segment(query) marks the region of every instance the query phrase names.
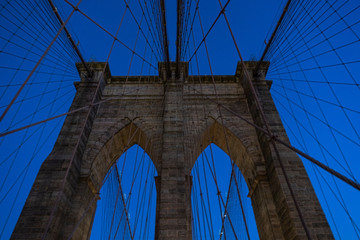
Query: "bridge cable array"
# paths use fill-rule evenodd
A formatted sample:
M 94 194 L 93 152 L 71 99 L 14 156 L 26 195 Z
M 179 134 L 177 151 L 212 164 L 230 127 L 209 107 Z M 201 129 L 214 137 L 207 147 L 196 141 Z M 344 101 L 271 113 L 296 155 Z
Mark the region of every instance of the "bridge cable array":
M 57 7 L 64 8 L 57 17 L 49 1 L 34 2 L 13 0 L 0 4 L 0 17 L 7 23 L 1 27 L 1 56 L 12 60 L 1 64 L 0 69 L 9 80 L 1 84 L 0 108 L 2 112 L 1 120 L 0 147 L 16 146 L 5 152 L 0 161 L 1 172 L 3 177 L 0 188 L 0 205 L 12 201 L 2 227 L 0 237 L 4 235 L 19 198 L 25 199 L 20 195 L 34 164 L 38 167 L 46 156 L 46 146 L 51 150 L 51 144 L 44 144 L 48 138 L 59 131 L 65 116 L 86 109 L 89 117 L 91 109 L 112 100 L 121 98 L 126 93 L 126 86 L 121 96 L 103 101 L 93 98 L 89 105 L 72 111 L 67 110 L 74 93 L 71 83 L 79 77 L 73 63 L 83 61 L 75 41 L 69 35 L 72 27 L 66 28 L 67 23 L 75 13 L 96 26 L 102 33 L 111 38 L 110 47 L 101 75 L 103 75 L 118 44 L 129 52 L 128 65 L 125 83 L 129 80 L 134 62 L 141 65 L 139 82 L 151 78 L 150 74 L 156 74 L 156 61 L 170 62 L 165 9 L 165 1 L 137 1 L 137 5 L 129 0 L 123 2 L 124 11 L 115 35 L 79 8 L 80 2 L 75 6 L 69 0 L 55 1 Z M 303 0 L 287 2 L 282 15 L 260 61 L 270 61 L 270 67 L 266 78 L 272 80 L 272 96 L 282 116 L 282 120 L 292 142 L 290 148 L 312 163 L 304 162 L 308 170 L 313 171 L 313 183 L 317 188 L 334 233 L 341 240 L 343 233 L 331 205 L 339 205 L 343 211 L 354 235 L 360 237 L 358 219 L 351 212 L 348 199 L 344 196 L 342 184 L 334 175 L 359 190 L 359 174 L 354 165 L 354 158 L 350 153 L 360 153 L 359 119 L 360 109 L 356 101 L 360 88 L 358 77 L 360 60 L 348 53 L 359 48 L 359 22 L 356 17 L 360 10 L 360 4 L 353 1 L 338 2 L 334 1 L 318 2 Z M 229 144 L 226 139 L 226 151 L 229 157 L 230 178 L 226 190 L 228 195 L 223 195 L 216 172 L 213 144 L 206 149 L 200 146 L 201 158 L 188 160 L 196 163 L 193 169 L 193 236 L 200 239 L 206 236 L 215 240 L 217 231 L 212 224 L 216 215 L 220 222 L 219 239 L 253 239 L 248 218 L 249 203 L 244 198 L 246 187 L 230 151 Z M 215 84 L 211 52 L 208 42 L 223 16 L 244 69 L 246 69 L 233 31 L 230 26 L 231 17 L 224 11 L 231 7 L 229 0 L 222 4 L 219 0 L 220 10 L 206 32 L 200 17 L 201 1 L 177 1 L 176 63 L 178 72 L 180 62 L 188 59 L 192 75 L 189 79 L 202 81 L 200 62 L 207 60 L 216 100 L 208 99 L 201 90 L 194 89 L 204 100 L 216 102 L 220 121 L 225 139 L 229 138 L 224 122 L 223 114 L 236 114 L 221 104 Z M 128 145 L 123 151 L 125 157 L 121 171 L 118 161 L 113 165 L 102 183 L 104 193 L 103 218 L 107 219 L 104 224 L 103 238 L 121 239 L 126 238 L 136 239 L 138 228 L 142 237 L 151 234 L 150 220 L 152 215 L 150 209 L 138 208 L 134 222 L 128 217 L 132 197 L 125 199 L 122 176 L 126 160 L 126 151 L 132 146 Z M 138 30 L 130 44 L 120 39 L 119 33 L 124 21 L 131 20 Z M 253 126 L 267 134 L 275 149 L 278 143 L 285 144 L 272 134 L 263 113 L 261 114 L 266 127 Z M 149 195 L 137 201 L 147 201 L 149 207 L 155 194 L 155 186 L 148 181 Z M 210 186 L 210 181 L 215 186 L 218 213 L 214 214 Z M 203 105 L 197 113 L 196 119 L 206 118 L 207 106 Z M 65 12 L 65 8 L 70 8 L 70 14 L 62 24 L 58 17 Z M 244 71 L 250 84 L 252 78 L 257 76 L 257 72 Z M 23 156 L 29 145 L 34 145 L 30 159 Z M 58 204 L 54 204 L 47 228 L 50 226 Z M 96 195 L 85 209 L 83 217 L 96 200 Z M 134 167 L 131 187 L 135 183 L 137 176 Z M 148 75 L 142 75 L 146 64 L 148 68 Z M 148 170 L 155 176 L 155 170 L 149 166 Z M 80 142 L 78 138 L 72 159 Z M 261 104 L 257 98 L 257 104 L 261 113 Z M 64 175 L 62 189 L 68 177 Z M 80 218 L 73 233 L 84 218 Z M 188 108 L 199 108 L 195 103 Z M 241 229 L 244 234 L 239 234 L 235 229 Z M 146 214 L 145 223 L 140 216 Z M 71 161 L 66 172 L 73 166 Z M 252 89 L 255 98 L 258 93 Z M 45 230 L 43 240 L 48 235 Z M 241 212 L 240 217 L 233 215 Z M 291 181 L 287 183 L 291 190 Z M 141 182 L 139 189 L 145 186 Z M 336 120 L 331 113 L 336 113 Z M 136 131 L 129 139 L 135 137 Z M 344 91 L 349 93 L 346 97 Z

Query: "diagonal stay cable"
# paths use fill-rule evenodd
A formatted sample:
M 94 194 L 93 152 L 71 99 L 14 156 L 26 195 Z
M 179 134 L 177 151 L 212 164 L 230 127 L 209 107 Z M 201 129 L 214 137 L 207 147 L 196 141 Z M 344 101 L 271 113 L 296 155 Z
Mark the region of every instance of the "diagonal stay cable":
M 72 46 L 76 52 L 80 59 L 82 63 L 86 69 L 87 72 L 89 77 L 91 77 L 92 73 L 87 64 L 86 64 L 84 59 L 78 48 L 70 34 L 66 27 L 64 25 L 64 30 Z M 52 9 L 61 25 L 64 24 L 63 20 L 62 20 L 60 15 L 57 10 L 52 0 L 48 0 L 49 4 L 50 4 Z
M 151 46 L 148 39 L 141 26 L 141 22 L 139 23 L 132 11 L 130 7 L 129 2 L 130 0 L 129 1 L 123 0 L 132 17 L 139 29 L 141 33 L 145 39 L 146 42 L 154 55 L 154 56 L 158 57 L 157 56 L 155 53 L 155 52 Z M 157 60 L 159 60 L 158 58 Z
M 68 240 L 72 239 L 72 237 L 76 230 L 84 219 L 87 213 L 98 196 L 98 194 L 94 194 L 93 198 L 91 200 L 81 215 L 79 219 L 73 229 L 71 233 L 67 239 Z M 128 140 L 121 152 L 121 156 L 125 151 L 129 149 L 129 146 L 131 142 L 137 133 L 139 128 L 138 128 L 131 134 L 130 135 L 131 131 L 129 131 L 128 138 Z M 107 181 L 114 170 L 115 168 L 111 167 L 119 162 L 118 161 L 117 159 L 110 168 L 109 172 L 108 173 L 103 180 L 100 186 L 98 187 L 101 189 Z M 134 123 L 130 122 L 131 126 Z
M 217 22 L 222 14 L 224 13 L 226 8 L 230 2 L 230 0 L 228 0 L 225 5 L 224 5 L 216 18 L 213 22 L 211 26 L 197 47 L 194 52 L 191 56 L 188 61 L 189 63 L 193 58 L 195 54 L 196 54 L 200 47 L 204 42 L 207 37 Z
M 333 106 L 350 111 L 354 113 L 360 114 L 360 111 L 353 109 L 350 108 L 342 105 L 340 105 L 336 103 L 331 102 L 321 98 L 316 97 L 300 91 L 298 90 L 293 89 L 289 87 L 283 86 L 279 84 L 275 83 L 272 84 L 279 87 L 280 87 L 285 90 L 287 90 L 298 94 L 306 97 L 314 99 L 321 102 L 326 103 Z
M 339 179 L 356 189 L 360 191 L 360 184 L 350 179 L 336 171 L 337 170 L 332 169 L 311 156 L 296 148 L 284 141 L 280 139 L 276 136 L 272 135 L 263 128 L 253 123 L 247 119 L 238 114 L 234 111 L 218 102 L 215 100 L 208 97 L 204 97 L 210 102 L 212 102 L 216 104 L 227 111 L 258 130 L 262 132 L 267 136 L 271 138 L 275 141 L 290 149 L 303 157 L 316 165 L 326 171 L 335 176 Z M 195 91 L 201 94 L 197 89 L 193 88 L 191 88 Z
M 260 100 L 253 85 L 252 80 L 250 76 L 241 54 L 234 35 L 232 31 L 231 27 L 225 12 L 223 12 L 223 15 L 226 21 L 227 25 L 235 46 L 241 62 L 245 76 L 246 79 L 249 84 L 252 94 L 253 95 L 255 99 L 256 105 L 260 113 L 261 119 L 262 121 L 265 125 L 266 129 L 265 131 L 270 135 L 271 143 L 275 151 L 278 160 L 287 185 L 289 189 L 291 197 L 293 201 L 298 214 L 302 224 L 305 232 L 308 239 L 312 239 L 307 226 L 306 225 L 304 218 L 297 201 L 295 197 L 294 191 L 291 184 L 288 176 L 286 172 L 281 158 L 276 145 L 273 139 L 274 135 L 272 133 L 268 122 L 266 118 L 260 102 Z M 221 1 L 219 1 L 220 7 L 222 7 Z
M 154 43 L 155 43 L 157 51 L 160 57 L 161 55 L 161 49 L 159 41 L 159 39 L 154 36 L 154 27 L 152 23 L 152 20 L 149 15 L 149 17 L 146 16 L 150 14 L 146 14 L 145 11 L 146 8 L 147 11 L 146 12 L 149 13 L 147 8 L 147 3 L 145 2 L 145 9 L 142 4 L 140 0 L 138 0 L 139 5 L 142 12 L 143 17 L 144 15 L 146 25 L 148 26 L 148 30 L 152 38 Z
M 131 239 L 133 239 L 133 237 L 130 225 L 129 216 L 129 212 L 128 214 L 126 203 L 124 199 L 124 193 L 122 189 L 120 176 L 119 175 L 119 171 L 117 165 L 118 164 L 115 164 L 115 168 L 116 178 L 119 184 L 119 188 L 121 197 L 121 199 L 123 206 L 126 218 L 126 220 L 130 235 Z M 109 238 L 110 240 L 110 235 Z
M 310 120 L 308 120 L 312 131 L 312 133 L 310 133 L 308 129 L 306 129 L 304 125 L 293 115 L 291 115 L 288 110 L 282 103 L 282 101 L 279 101 L 274 95 L 274 98 L 285 111 L 289 113 L 290 115 L 294 120 L 297 125 L 302 127 L 305 131 L 305 132 L 311 136 L 315 142 L 317 142 L 324 160 L 325 160 L 326 164 L 329 165 L 329 162 L 325 155 L 325 152 L 331 156 L 345 171 L 355 179 L 355 178 L 351 172 L 349 173 L 349 170 L 348 170 L 340 163 L 337 160 L 320 142 L 313 125 L 312 124 Z M 340 196 L 340 200 L 339 201 L 341 205 L 343 205 L 345 212 L 348 213 L 349 212 L 344 199 L 341 191 L 338 185 L 337 181 L 335 181 L 335 178 L 332 174 L 331 177 L 333 181 L 338 194 Z M 352 223 L 352 224 L 355 230 L 357 224 Z M 311 165 L 315 172 L 315 168 L 314 164 L 311 164 Z M 349 219 L 351 220 L 351 216 L 348 214 Z M 280 94 L 279 95 L 283 97 L 285 97 Z M 302 137 L 301 131 L 299 131 L 301 135 Z
M 360 137 L 353 123 L 349 117 L 347 112 L 346 112 L 344 108 L 339 109 L 342 111 L 348 121 L 348 122 L 356 135 L 359 140 L 360 138 Z M 328 79 L 323 69 L 323 68 L 320 67 L 319 62 L 315 57 L 314 59 L 315 63 L 321 74 L 321 75 L 326 82 L 328 82 Z M 335 98 L 339 105 L 341 105 L 340 102 L 339 98 L 336 94 L 335 90 L 333 89 L 332 85 L 328 85 L 330 89 L 332 94 Z M 305 47 L 307 48 L 310 55 L 313 56 L 313 52 L 309 47 L 307 42 L 302 38 Z M 319 107 L 321 113 L 325 121 L 328 122 L 328 121 L 320 105 L 319 104 L 317 100 L 316 102 Z M 336 142 L 340 152 L 342 153 L 342 151 L 339 145 L 338 141 L 334 135 L 332 130 L 330 128 L 330 131 L 333 136 L 333 138 Z M 315 95 L 309 83 L 308 85 L 309 87 L 312 92 L 313 95 L 316 96 Z M 303 70 L 302 66 L 300 64 L 300 70 Z M 295 28 L 297 29 L 296 25 Z
M 91 113 L 92 107 L 87 110 L 87 113 L 85 119 L 84 124 L 82 124 L 81 131 L 71 156 L 70 161 L 66 170 L 65 175 L 63 178 L 61 186 L 60 193 L 57 197 L 53 207 L 52 208 L 50 216 L 44 233 L 42 239 L 44 240 L 46 237 L 50 227 L 52 220 L 54 217 L 55 211 L 58 206 L 60 199 L 61 196 L 65 188 L 66 182 L 67 179 L 74 161 L 77 150 L 79 148 L 82 136 L 85 130 L 86 125 Z M 116 42 L 117 36 L 119 32 L 122 25 L 123 19 L 126 12 L 127 11 L 125 11 L 117 29 L 115 36 L 110 47 L 106 61 L 102 70 L 99 77 L 99 81 L 98 82 L 93 96 L 91 101 L 91 105 L 95 103 L 101 84 L 100 85 L 101 81 L 100 78 L 104 76 L 104 73 L 113 50 L 114 46 Z M 75 8 L 73 8 L 73 11 L 75 11 Z
M 285 16 L 291 2 L 291 0 L 288 0 L 283 10 L 282 14 L 279 19 L 277 24 L 270 38 L 269 42 L 268 42 L 264 51 L 261 57 L 261 58 L 257 64 L 255 70 L 255 72 L 257 72 L 260 66 L 260 65 L 263 61 L 273 41 L 274 37 L 275 37 L 278 30 Z M 221 1 L 220 4 L 221 6 Z
M 348 167 L 348 169 L 343 166 L 330 152 L 330 151 L 323 146 L 318 139 L 316 135 L 315 136 L 311 134 L 307 128 L 300 122 L 299 121 L 295 116 L 290 114 L 290 115 L 298 125 L 302 127 L 305 131 L 306 132 L 310 135 L 313 140 L 317 142 L 322 152 L 324 149 L 328 155 L 329 154 L 343 169 L 348 174 L 356 181 L 354 174 L 351 173 L 351 169 L 350 172 Z M 284 107 L 285 106 L 281 103 L 282 102 L 276 99 L 278 98 L 274 96 L 274 100 L 275 98 L 281 107 L 282 106 L 285 110 L 287 113 L 288 111 L 288 109 Z M 305 111 L 306 110 L 297 105 L 297 107 L 299 107 L 301 109 L 308 115 L 317 118 L 312 113 Z M 278 95 L 284 98 L 288 101 L 291 101 L 283 95 L 276 91 Z M 326 159 L 325 157 L 324 155 L 324 159 Z
M 312 80 L 297 79 L 283 78 L 279 76 L 271 76 L 271 80 L 287 81 L 300 82 L 305 83 L 309 82 L 307 83 L 325 84 L 341 85 L 354 86 L 360 86 L 360 84 L 349 83 L 343 82 L 327 82 Z
M 201 29 L 202 35 L 204 38 L 204 44 L 206 52 L 207 59 L 211 75 L 212 83 L 214 91 L 216 98 L 217 101 L 219 101 L 219 97 L 218 95 L 211 63 L 210 57 L 207 45 L 205 38 L 200 12 L 198 12 L 198 16 L 199 22 Z M 218 110 L 222 126 L 222 130 L 225 137 L 226 146 L 230 157 L 229 159 L 231 167 L 231 174 L 232 176 L 235 172 L 234 173 L 235 161 L 231 161 L 232 157 L 229 145 L 228 138 L 225 127 L 223 115 L 220 107 L 218 105 Z M 227 206 L 224 201 L 219 191 L 218 185 L 217 189 L 219 197 L 220 211 L 221 209 L 220 198 L 224 208 L 224 214 L 228 214 L 228 220 L 231 226 L 231 228 L 233 232 L 236 239 L 238 239 L 237 233 L 236 232 L 233 226 L 232 222 L 228 213 Z M 217 185 L 216 175 L 213 176 L 215 176 L 214 180 L 216 184 Z M 213 154 L 212 157 L 212 162 L 214 166 Z M 247 228 L 246 227 L 247 233 L 249 237 L 249 233 Z M 223 10 L 223 8 L 220 1 L 220 6 Z M 222 13 L 225 14 L 224 10 Z M 215 174 L 215 168 L 214 170 L 214 174 Z M 228 194 L 227 199 L 229 196 Z M 212 150 L 211 153 L 212 155 Z
M 97 26 L 107 34 L 126 48 L 137 56 L 141 59 L 145 61 L 147 63 L 152 67 L 155 69 L 157 69 L 152 63 L 148 61 L 143 57 L 132 49 L 127 45 L 119 39 L 117 38 L 119 37 L 115 36 L 103 27 L 98 23 L 91 18 L 82 11 L 75 6 L 70 2 L 67 0 L 63 0 L 67 3 L 74 9 L 77 9 L 78 12 Z
M 282 50 L 284 52 L 283 57 L 284 55 L 288 62 L 289 61 L 295 58 L 295 56 L 299 56 L 303 54 L 307 53 L 307 48 L 296 55 L 290 58 L 288 58 L 291 54 L 291 52 L 296 52 L 302 49 L 303 48 L 303 44 L 301 44 L 301 39 L 306 37 L 310 35 L 310 33 L 314 31 L 317 28 L 315 27 L 310 31 L 309 29 L 311 25 L 311 27 L 315 24 L 312 24 L 305 30 L 306 34 L 294 34 L 296 33 L 292 34 L 297 36 L 295 40 L 291 39 L 291 44 L 288 44 L 288 47 Z M 356 25 L 360 23 L 360 21 L 355 21 L 357 22 L 350 24 L 352 25 L 348 25 L 335 33 L 334 33 L 326 38 L 310 46 L 308 46 L 312 49 L 329 40 L 348 30 L 353 30 L 353 29 Z M 340 17 L 339 19 L 321 31 L 310 38 L 307 42 L 308 43 L 312 42 L 315 39 L 323 33 L 331 29 L 335 24 L 340 23 L 342 19 Z M 353 9 L 349 12 L 345 14 L 342 18 L 344 18 L 353 13 L 358 9 L 360 8 L 360 5 Z M 277 68 L 278 64 L 278 60 L 276 58 L 274 62 L 274 57 L 272 57 L 273 61 L 272 62 L 276 64 L 274 65 L 273 63 L 272 68 Z M 294 19 L 291 23 L 295 26 L 297 24 Z M 298 32 L 303 32 L 303 28 L 299 28 Z M 323 20 L 319 25 L 326 21 L 324 20 Z M 267 55 L 274 55 L 274 53 L 271 53 Z M 330 17 L 331 15 L 326 17 L 326 19 Z M 296 48 L 295 48 L 298 44 L 300 46 Z M 353 78 L 352 80 L 356 83 L 357 83 Z M 288 38 L 285 36 L 281 37 L 284 38 Z M 340 9 L 339 7 L 338 9 L 334 11 L 336 11 Z M 275 49 L 275 53 L 277 50 L 279 49 Z
M 83 0 L 79 0 L 79 1 L 75 7 L 73 9 L 66 20 L 65 21 L 61 26 L 57 33 L 46 49 L 41 57 L 31 71 L 28 76 L 25 80 L 22 85 L 19 89 L 16 94 L 11 101 L 0 117 L 0 123 L 13 104 L 22 91 L 25 86 L 40 64 L 52 46 L 55 42 L 58 37 L 76 10 L 82 1 Z
M 59 118 L 63 116 L 69 115 L 75 113 L 79 111 L 84 110 L 93 106 L 99 105 L 106 102 L 113 100 L 117 100 L 120 98 L 116 97 L 112 97 L 102 100 L 99 101 L 92 104 L 87 105 L 61 114 L 48 118 L 45 119 L 31 124 L 26 125 L 22 127 L 0 133 L 0 138 L 13 133 L 29 128 L 43 123 L 46 122 Z M 134 92 L 137 90 L 132 90 L 134 91 L 130 91 L 129 93 Z M 20 122 L 16 123 L 17 124 Z
M 196 16 L 197 13 L 199 8 L 199 4 L 200 0 L 197 0 L 195 9 L 191 23 L 189 32 L 188 37 L 184 39 L 184 43 L 185 45 L 184 50 L 185 48 L 184 56 L 185 58 L 185 56 L 188 52 L 189 49 L 190 51 L 189 41 L 190 43 L 190 38 L 193 32 L 193 27 L 195 26 L 193 26 L 195 22 Z

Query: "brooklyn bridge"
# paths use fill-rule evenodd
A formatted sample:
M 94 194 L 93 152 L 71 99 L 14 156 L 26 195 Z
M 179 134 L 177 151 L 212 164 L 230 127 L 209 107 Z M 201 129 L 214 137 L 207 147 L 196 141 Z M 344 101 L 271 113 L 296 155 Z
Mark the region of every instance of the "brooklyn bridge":
M 0 239 L 300 239 L 360 239 L 360 100 L 360 2 L 356 0 L 289 0 L 285 1 L 185 0 L 170 1 L 160 0 L 35 0 L 0 0 L 0 7 L 0 92 Z

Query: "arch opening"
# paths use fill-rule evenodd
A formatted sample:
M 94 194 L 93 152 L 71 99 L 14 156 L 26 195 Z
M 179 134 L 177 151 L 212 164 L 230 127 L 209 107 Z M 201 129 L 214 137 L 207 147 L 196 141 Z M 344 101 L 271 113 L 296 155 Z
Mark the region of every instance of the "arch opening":
M 251 199 L 247 197 L 249 191 L 245 180 L 238 167 L 222 149 L 211 142 L 207 147 L 200 155 L 193 166 L 191 173 L 193 185 L 191 193 L 192 211 L 192 219 L 193 239 L 259 239 Z
M 135 144 L 121 155 L 110 168 L 104 179 L 100 192 L 100 200 L 97 201 L 97 208 L 94 217 L 90 239 L 154 239 L 155 232 L 156 196 L 155 176 L 157 176 L 157 171 L 149 155 L 137 144 Z
M 214 120 L 212 123 L 203 133 L 200 140 L 201 143 L 200 148 L 195 149 L 194 161 L 198 159 L 205 147 L 209 146 L 210 144 L 214 144 L 232 158 L 232 159 L 240 170 L 246 181 L 249 188 L 256 177 L 262 169 L 263 164 L 264 166 L 264 160 L 260 148 L 257 143 L 256 134 L 252 129 L 243 129 L 239 127 L 237 128 L 229 128 Z M 195 162 L 192 163 L 194 166 Z M 238 130 L 242 129 L 242 131 Z
M 154 154 L 152 142 L 150 138 L 143 132 L 143 130 L 133 123 L 130 123 L 122 128 L 114 134 L 107 137 L 98 142 L 94 142 L 89 149 L 84 158 L 86 161 L 82 168 L 87 170 L 93 184 L 96 191 L 100 191 L 100 189 L 102 182 L 106 175 L 114 164 L 124 153 L 135 145 L 138 145 L 141 149 L 145 150 L 145 153 L 150 156 L 149 160 L 150 159 L 157 169 L 157 163 L 158 156 Z

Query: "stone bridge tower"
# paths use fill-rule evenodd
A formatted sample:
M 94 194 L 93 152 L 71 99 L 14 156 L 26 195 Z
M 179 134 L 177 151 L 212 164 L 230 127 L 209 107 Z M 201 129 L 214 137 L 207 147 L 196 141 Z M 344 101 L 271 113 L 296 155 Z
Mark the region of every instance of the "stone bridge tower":
M 106 65 L 102 63 L 90 63 L 95 75 L 91 78 L 84 77 L 85 70 L 81 64 L 77 66 L 82 80 L 75 84 L 77 92 L 70 110 L 83 109 L 67 116 L 57 141 L 51 153 L 42 165 L 12 236 L 12 239 L 42 239 L 44 231 L 48 228 L 46 239 L 68 239 L 72 234 L 72 239 L 86 239 L 90 237 L 91 228 L 101 183 L 112 164 L 123 152 L 134 144 L 139 144 L 149 155 L 153 161 L 159 175 L 156 179 L 157 199 L 155 239 L 192 239 L 191 222 L 191 169 L 199 154 L 211 143 L 218 145 L 233 159 L 243 174 L 248 186 L 260 238 L 265 239 L 306 239 L 306 235 L 283 175 L 276 155 L 266 136 L 234 115 L 237 114 L 258 125 L 263 126 L 254 98 L 244 77 L 244 70 L 239 63 L 234 76 L 188 76 L 188 63 L 180 63 L 179 77 L 175 73 L 175 63 L 170 64 L 170 74 L 166 74 L 167 65 L 159 62 L 159 76 L 125 77 L 112 76 L 108 67 L 101 73 Z M 325 217 L 300 158 L 294 153 L 279 144 L 277 147 L 312 239 L 334 239 Z M 264 80 L 269 63 L 263 63 L 261 67 L 262 74 L 259 79 L 253 81 L 272 132 L 283 140 L 289 142 L 269 91 L 272 82 Z M 92 106 L 88 117 L 89 104 L 96 93 L 97 100 L 103 103 Z M 247 68 L 251 73 L 255 66 L 255 62 L 246 62 Z M 49 225 L 50 215 L 55 203 L 57 207 Z M 62 181 L 71 162 L 66 182 Z

